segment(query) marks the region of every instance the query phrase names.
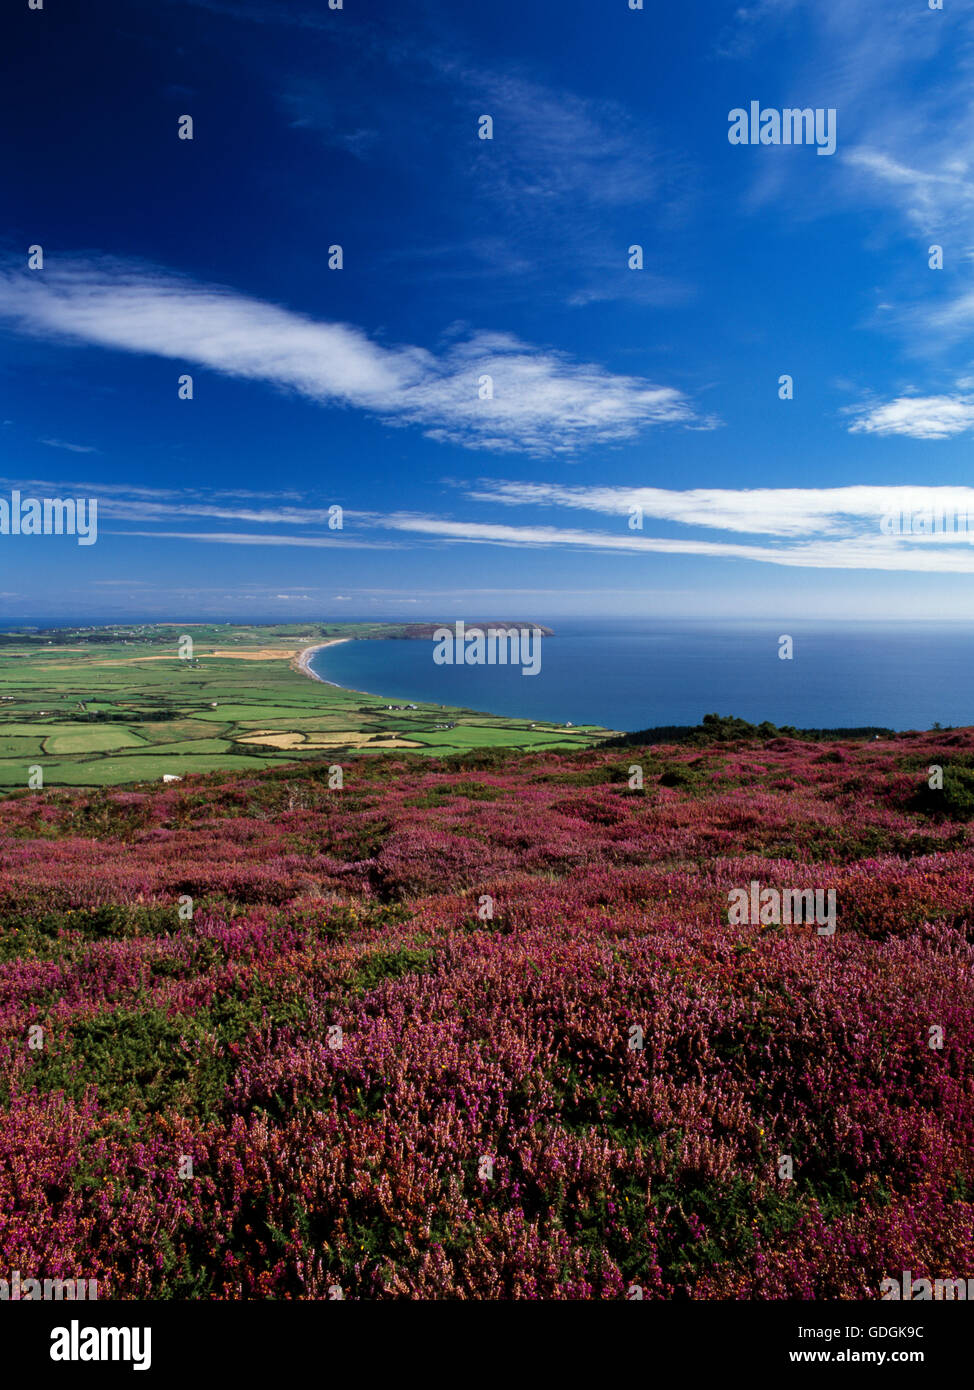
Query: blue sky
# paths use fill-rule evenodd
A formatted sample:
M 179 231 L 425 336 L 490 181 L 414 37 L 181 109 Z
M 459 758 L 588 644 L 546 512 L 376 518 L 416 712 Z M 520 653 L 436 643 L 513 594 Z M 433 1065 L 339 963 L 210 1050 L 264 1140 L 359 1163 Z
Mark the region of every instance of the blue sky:
M 780 0 L 629 9 L 627 0 L 494 0 L 489 6 L 321 0 L 105 0 L 4 16 L 8 72 L 0 96 L 6 140 L 0 235 L 0 493 L 97 498 L 98 544 L 81 548 L 70 536 L 0 536 L 0 620 L 236 617 L 288 621 L 392 616 L 556 619 L 560 616 L 966 617 L 974 558 L 969 534 L 884 534 L 880 520 L 891 508 L 973 510 L 974 361 L 972 13 L 959 3 L 930 11 L 925 0 Z M 810 145 L 731 145 L 728 114 L 748 105 L 835 109 L 837 148 L 824 158 Z M 27 247 L 43 246 L 44 269 L 27 269 Z M 177 379 L 189 373 L 194 399 L 178 400 Z M 794 399 L 778 399 L 782 374 L 794 378 Z M 329 506 L 343 508 L 342 530 L 328 529 Z M 477 138 L 482 115 L 493 117 L 493 140 Z M 189 114 L 194 139 L 178 139 L 179 117 Z M 629 269 L 630 246 L 642 246 L 643 269 Z M 342 246 L 343 268 L 328 269 L 332 245 Z M 942 246 L 943 269 L 930 269 L 930 246 Z

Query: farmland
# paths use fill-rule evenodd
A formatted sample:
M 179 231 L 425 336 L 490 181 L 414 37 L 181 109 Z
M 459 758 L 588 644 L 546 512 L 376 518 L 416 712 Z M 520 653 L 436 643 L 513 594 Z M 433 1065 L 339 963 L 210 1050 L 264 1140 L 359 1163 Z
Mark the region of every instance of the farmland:
M 974 730 L 840 742 L 779 738 L 519 754 L 491 748 L 432 760 L 410 750 L 354 760 L 339 791 L 329 785 L 327 760 L 203 777 L 146 789 L 19 791 L 0 806 L 0 1266 L 46 1275 L 97 1278 L 103 1298 L 317 1298 L 628 1299 L 845 1299 L 876 1298 L 884 1277 L 966 1275 L 974 1266 L 974 950 Z M 751 883 L 835 892 L 837 931 L 826 937 L 807 924 L 729 923 L 728 893 Z
M 306 647 L 346 637 L 396 640 L 405 629 L 379 623 L 300 627 L 286 625 L 250 627 L 208 624 L 185 627 L 151 625 L 128 629 L 71 629 L 39 634 L 0 633 L 0 791 L 38 784 L 30 769 L 40 768 L 44 786 L 105 786 L 217 771 L 251 771 L 332 751 L 337 755 L 367 755 L 381 748 L 411 748 L 442 757 L 480 744 L 521 748 L 584 746 L 606 731 L 583 728 L 571 729 L 423 703 L 415 709 L 387 710 L 389 699 L 348 691 L 311 679 L 296 669 L 296 656 Z M 192 657 L 180 656 L 180 639 L 192 636 Z

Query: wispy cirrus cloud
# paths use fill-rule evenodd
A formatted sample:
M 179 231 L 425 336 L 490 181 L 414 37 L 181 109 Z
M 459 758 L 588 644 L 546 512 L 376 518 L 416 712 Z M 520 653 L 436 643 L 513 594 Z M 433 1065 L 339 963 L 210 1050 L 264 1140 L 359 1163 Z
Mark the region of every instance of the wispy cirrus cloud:
M 974 488 L 960 486 L 900 485 L 852 485 L 828 488 L 706 488 L 675 490 L 649 487 L 589 486 L 483 479 L 475 484 L 454 483 L 470 500 L 514 507 L 521 506 L 563 508 L 626 518 L 635 508 L 642 518 L 737 533 L 769 536 L 778 538 L 847 537 L 874 530 L 882 519 L 895 513 L 970 514 L 974 525 Z M 933 532 L 934 537 L 949 538 L 946 532 Z
M 971 41 L 974 25 L 968 6 L 934 11 L 926 4 L 863 2 L 851 6 L 844 0 L 757 0 L 735 10 L 733 20 L 718 41 L 718 55 L 733 62 L 763 44 L 765 53 L 775 55 L 787 43 L 789 87 L 817 93 L 813 105 L 834 105 L 839 111 L 840 146 L 838 162 L 843 193 L 855 201 L 894 206 L 915 232 L 955 226 L 968 218 L 974 193 L 971 171 Z M 818 183 L 808 188 L 830 212 L 834 210 L 837 187 Z
M 489 190 L 521 209 L 571 202 L 577 212 L 577 199 L 586 205 L 625 206 L 649 202 L 659 190 L 664 171 L 662 156 L 644 130 L 637 134 L 631 115 L 613 101 L 598 103 L 564 91 L 556 92 L 521 73 L 483 70 L 440 57 L 439 73 L 459 84 L 466 93 L 482 95 L 483 111 L 491 114 L 495 122 L 495 141 L 482 143 L 476 171 Z
M 392 542 L 368 541 L 356 538 L 348 538 L 342 533 L 309 536 L 293 534 L 277 535 L 264 533 L 171 531 L 121 530 L 113 534 L 155 539 L 171 539 L 203 543 L 271 547 L 370 549 L 386 549 L 395 548 Z
M 864 175 L 871 176 L 878 193 L 883 188 L 892 200 L 901 203 L 904 215 L 920 230 L 951 222 L 974 207 L 974 183 L 966 160 L 957 158 L 956 147 L 951 155 L 946 152 L 937 167 L 924 169 L 905 162 L 884 151 L 865 147 L 854 147 L 845 156 L 847 164 Z
M 757 561 L 790 567 L 869 569 L 968 573 L 974 570 L 974 487 L 857 485 L 818 489 L 667 489 L 628 487 L 582 486 L 483 479 L 475 485 L 459 484 L 470 501 L 513 507 L 564 509 L 618 517 L 617 531 L 596 531 L 545 525 L 515 526 L 402 515 L 385 519 L 383 525 L 445 540 L 509 546 L 575 547 L 605 551 L 682 554 Z M 684 536 L 648 536 L 642 528 L 650 521 L 769 538 L 760 545 Z
M 56 439 L 43 438 L 37 441 L 46 446 L 82 454 L 96 453 L 99 451 L 93 446 L 88 446 L 80 445 Z
M 790 538 L 818 536 L 847 536 L 868 526 L 874 529 L 878 520 L 892 512 L 932 510 L 974 514 L 974 488 L 958 487 L 852 485 L 828 488 L 705 488 L 678 490 L 649 487 L 569 486 L 560 484 L 484 479 L 475 484 L 458 484 L 470 500 L 506 505 L 563 508 L 624 517 L 637 508 L 644 518 L 731 532 Z
M 441 257 L 421 268 L 426 282 L 470 276 L 475 265 L 492 277 L 492 302 L 530 293 L 577 308 L 612 300 L 649 304 L 673 304 L 689 298 L 694 288 L 660 273 L 629 275 L 624 255 L 635 219 L 646 237 L 663 222 L 682 217 L 695 192 L 690 159 L 620 101 L 590 95 L 542 80 L 535 61 L 484 62 L 484 46 L 463 44 L 452 22 L 445 29 L 434 9 L 383 15 L 380 21 L 357 6 L 329 14 L 319 5 L 216 5 L 215 0 L 182 0 L 247 22 L 313 30 L 315 44 L 334 44 L 342 59 L 324 86 L 317 71 L 281 74 L 275 94 L 289 128 L 312 132 L 329 151 L 344 150 L 360 160 L 399 169 L 414 189 L 426 177 L 429 196 L 446 205 L 445 225 L 461 225 L 463 246 L 456 260 Z M 453 207 L 489 209 L 488 225 L 515 218 L 516 239 L 472 234 L 467 219 L 453 221 Z M 424 170 L 416 158 L 432 127 L 451 132 L 438 160 Z M 571 284 L 551 267 L 551 240 L 570 251 Z M 389 259 L 421 261 L 429 245 L 425 238 L 419 246 L 386 251 Z M 484 113 L 495 121 L 495 139 L 479 141 L 476 121 Z M 605 219 L 618 218 L 618 231 L 607 239 Z
M 883 435 L 897 435 L 926 440 L 946 439 L 970 431 L 974 426 L 974 395 L 956 393 L 929 396 L 905 395 L 886 402 L 851 407 L 848 412 L 856 417 L 849 427 L 850 432 Z
M 907 544 L 903 538 L 877 532 L 835 539 L 815 538 L 791 545 L 759 545 L 675 537 L 653 537 L 621 530 L 613 533 L 540 525 L 518 527 L 500 524 L 454 521 L 428 517 L 392 516 L 383 525 L 446 542 L 522 548 L 567 549 L 613 553 L 680 555 L 729 560 L 744 560 L 793 568 L 830 569 L 861 569 L 974 574 L 974 547 L 957 544 L 947 547 Z M 951 536 L 954 541 L 969 541 L 972 534 Z M 935 541 L 933 535 L 909 539 Z
M 222 505 L 196 501 L 183 501 L 172 503 L 158 503 L 135 498 L 129 499 L 110 497 L 100 502 L 101 513 L 105 517 L 121 520 L 150 522 L 203 520 L 222 521 L 242 521 L 260 524 L 305 526 L 312 525 L 328 526 L 330 515 L 328 508 L 312 507 L 281 507 L 257 508 L 226 504 Z
M 908 235 L 898 267 L 884 271 L 883 308 L 873 323 L 900 336 L 911 356 L 936 358 L 968 332 L 974 317 L 970 229 L 974 203 L 974 14 L 966 4 L 933 9 L 926 3 L 830 0 L 758 0 L 735 11 L 730 30 L 721 37 L 720 56 L 733 61 L 763 46 L 762 56 L 786 52 L 787 89 L 814 93 L 813 105 L 838 109 L 839 144 L 833 178 L 802 179 L 802 167 L 780 160 L 764 161 L 750 191 L 752 202 L 766 203 L 788 196 L 789 205 L 814 215 L 833 216 L 839 203 L 862 211 L 880 209 L 881 219 L 870 218 L 872 237 L 888 246 Z M 928 246 L 943 245 L 947 274 L 931 273 L 927 260 Z
M 85 494 L 97 496 L 103 512 L 130 519 L 158 519 L 202 516 L 269 521 L 285 521 L 306 524 L 309 520 L 327 522 L 330 514 L 326 508 L 282 507 L 280 501 L 302 501 L 302 494 L 291 489 L 274 492 L 231 488 L 152 488 L 136 484 L 85 480 L 48 479 L 0 476 L 0 485 L 18 489 L 23 493 L 76 495 Z M 274 501 L 274 508 L 241 508 L 242 501 Z
M 316 320 L 222 287 L 205 286 L 164 272 L 112 262 L 70 264 L 41 276 L 27 271 L 0 271 L 0 317 L 22 333 L 165 358 L 292 391 L 318 403 L 358 407 L 393 425 L 417 425 L 431 438 L 476 449 L 520 451 L 535 455 L 568 453 L 583 446 L 628 440 L 652 425 L 676 424 L 708 428 L 715 422 L 699 415 L 681 390 L 574 360 L 564 353 L 527 344 L 508 334 L 475 332 L 437 353 L 415 346 L 384 347 L 353 325 Z
M 786 16 L 800 4 L 800 0 L 755 0 L 754 4 L 738 6 L 734 11 L 732 21 L 719 33 L 714 45 L 715 53 L 721 57 L 734 59 L 749 56 L 771 23 L 780 18 Z
M 242 507 L 229 496 L 205 501 L 187 498 L 173 502 L 111 496 L 102 504 L 106 519 L 142 522 L 141 528 L 112 528 L 109 534 L 149 539 L 247 547 L 377 550 L 424 546 L 478 545 L 559 552 L 680 556 L 749 561 L 795 568 L 974 573 L 974 487 L 855 485 L 835 488 L 669 489 L 482 479 L 475 484 L 452 483 L 472 504 L 582 512 L 615 519 L 615 527 L 596 529 L 537 522 L 524 525 L 404 511 L 389 513 L 345 507 L 341 531 L 307 529 L 326 526 L 331 512 L 319 506 Z M 649 536 L 645 528 L 650 520 L 681 528 L 724 532 L 731 539 L 681 534 Z M 196 530 L 193 523 L 207 519 L 226 524 L 226 530 Z M 289 530 L 237 529 L 239 521 Z M 161 529 L 175 520 L 180 529 Z

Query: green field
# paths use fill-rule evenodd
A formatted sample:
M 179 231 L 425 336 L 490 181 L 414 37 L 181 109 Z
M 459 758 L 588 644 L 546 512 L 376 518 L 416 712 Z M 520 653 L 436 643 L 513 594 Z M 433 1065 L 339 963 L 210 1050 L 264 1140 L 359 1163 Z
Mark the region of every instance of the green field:
M 7 792 L 37 784 L 39 767 L 43 786 L 107 786 L 224 770 L 249 770 L 311 758 L 333 762 L 390 750 L 440 757 L 483 748 L 569 748 L 589 745 L 607 735 L 604 729 L 535 723 L 438 705 L 419 704 L 415 710 L 386 710 L 390 698 L 343 690 L 307 677 L 293 665 L 296 652 L 336 637 L 395 639 L 404 630 L 388 625 L 271 626 L 194 624 L 0 633 L 0 789 Z M 192 656 L 180 656 L 180 642 L 187 634 L 193 638 Z
M 51 734 L 44 739 L 44 751 L 53 754 L 69 754 L 114 751 L 130 747 L 145 747 L 144 742 L 124 726 L 108 727 L 90 726 Z

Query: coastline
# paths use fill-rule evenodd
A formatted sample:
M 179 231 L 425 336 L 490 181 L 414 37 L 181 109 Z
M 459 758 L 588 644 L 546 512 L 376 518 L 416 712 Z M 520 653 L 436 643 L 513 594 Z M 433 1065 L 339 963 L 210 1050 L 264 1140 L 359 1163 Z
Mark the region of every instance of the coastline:
M 349 638 L 328 639 L 330 640 L 304 648 L 292 662 L 293 668 L 310 678 L 319 682 L 334 685 L 334 682 L 325 681 L 310 668 L 310 660 L 316 652 L 330 646 L 353 640 Z
M 354 695 L 360 695 L 379 700 L 389 698 L 378 693 L 340 685 L 336 682 L 327 680 L 316 673 L 310 668 L 310 659 L 317 651 L 329 646 L 356 640 L 369 640 L 360 638 L 340 638 L 327 641 L 304 649 L 291 662 L 292 667 L 310 678 Z M 493 718 L 518 718 L 515 716 L 497 716 L 488 711 L 469 710 L 468 712 L 480 717 Z M 453 709 L 453 706 L 440 706 L 446 709 Z

